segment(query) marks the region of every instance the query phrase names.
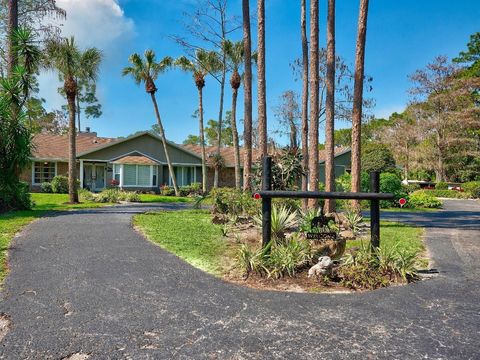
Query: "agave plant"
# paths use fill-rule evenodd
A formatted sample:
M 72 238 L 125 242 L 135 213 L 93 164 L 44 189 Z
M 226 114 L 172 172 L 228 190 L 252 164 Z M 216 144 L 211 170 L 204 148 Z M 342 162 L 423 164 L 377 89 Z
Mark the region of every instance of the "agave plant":
M 276 206 L 272 206 L 271 219 L 271 227 L 272 235 L 274 239 L 283 239 L 285 236 L 285 232 L 290 228 L 294 228 L 297 224 L 297 212 L 291 210 L 285 206 Z M 254 220 L 258 227 L 262 225 L 262 219 L 261 215 L 259 216 L 255 216 Z

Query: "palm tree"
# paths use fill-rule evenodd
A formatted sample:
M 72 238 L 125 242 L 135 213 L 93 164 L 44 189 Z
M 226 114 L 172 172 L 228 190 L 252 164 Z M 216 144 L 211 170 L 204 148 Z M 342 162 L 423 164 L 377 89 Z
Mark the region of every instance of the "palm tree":
M 145 51 L 143 60 L 139 54 L 135 53 L 129 57 L 130 66 L 125 67 L 122 71 L 122 76 L 131 75 L 137 85 L 145 82 L 145 90 L 150 96 L 153 104 L 158 126 L 159 133 L 161 138 L 170 175 L 176 196 L 179 196 L 179 192 L 175 175 L 168 151 L 167 142 L 157 103 L 155 94 L 157 89 L 155 82 L 159 75 L 163 73 L 173 65 L 173 59 L 170 57 L 164 57 L 161 61 L 156 62 L 156 56 L 153 50 L 150 49 Z
M 361 181 L 361 132 L 362 112 L 363 92 L 364 70 L 365 49 L 367 25 L 368 8 L 369 0 L 360 0 L 356 48 L 354 79 L 354 90 L 352 116 L 352 142 L 351 169 L 352 181 L 351 186 L 352 192 L 359 192 Z M 356 212 L 361 212 L 359 200 L 352 200 L 352 206 Z
M 18 0 L 8 0 L 8 28 L 7 32 L 8 40 L 7 38 L 8 44 L 7 71 L 8 75 L 11 76 L 16 62 L 15 46 L 14 41 L 14 34 L 18 27 Z
M 259 145 L 262 156 L 266 156 L 268 152 L 267 133 L 266 95 L 265 63 L 265 0 L 257 0 L 258 24 L 258 71 L 258 77 L 257 81 L 258 85 L 258 123 Z
M 249 0 L 242 0 L 243 33 L 244 55 L 244 64 L 245 68 L 244 81 L 244 175 L 244 182 L 243 186 L 244 190 L 250 190 L 251 188 L 252 149 L 252 84 L 251 43 L 251 34 L 250 17 Z
M 308 187 L 310 191 L 314 191 L 318 190 L 319 172 L 318 134 L 319 130 L 319 46 L 319 0 L 311 0 L 310 9 L 310 64 L 309 72 L 310 82 L 310 116 L 309 139 L 309 180 Z M 316 199 L 309 199 L 308 203 L 310 208 L 315 208 L 317 204 Z
M 231 124 L 233 139 L 235 170 L 235 187 L 240 190 L 241 184 L 240 156 L 239 143 L 239 139 L 236 121 L 236 111 L 238 90 L 241 85 L 241 81 L 242 77 L 239 70 L 244 61 L 244 47 L 242 41 L 237 42 L 225 41 L 223 45 L 229 63 L 232 68 L 232 73 L 230 82 L 232 90 Z
M 204 193 L 207 191 L 207 177 L 206 156 L 205 141 L 203 111 L 203 88 L 205 85 L 205 78 L 207 74 L 217 71 L 221 65 L 217 52 L 212 51 L 208 52 L 200 48 L 196 53 L 193 61 L 184 56 L 176 59 L 174 64 L 179 67 L 184 71 L 191 72 L 198 90 L 199 102 L 199 129 L 201 150 L 202 162 L 202 189 Z
M 69 181 L 69 201 L 72 203 L 78 203 L 76 164 L 76 130 L 75 125 L 76 97 L 78 93 L 78 87 L 75 79 L 80 77 L 95 81 L 98 75 L 100 65 L 102 57 L 101 51 L 95 48 L 89 48 L 83 52 L 77 47 L 73 37 L 69 39 L 51 40 L 46 44 L 46 52 L 45 67 L 57 70 L 60 74 L 64 82 L 63 87 L 67 100 L 69 116 L 69 163 L 68 167 Z
M 325 110 L 326 116 L 326 124 L 325 133 L 326 137 L 325 144 L 326 155 L 325 164 L 325 191 L 330 192 L 335 191 L 334 155 L 334 135 L 335 87 L 335 0 L 328 0 L 327 33 L 327 58 L 326 81 L 326 106 Z M 326 199 L 324 209 L 325 213 L 331 213 L 335 211 L 335 200 Z
M 303 170 L 301 187 L 302 191 L 307 191 L 308 177 L 308 160 L 309 156 L 308 147 L 308 70 L 309 72 L 308 65 L 309 62 L 308 57 L 308 43 L 307 38 L 306 15 L 306 0 L 301 0 L 301 24 L 302 58 L 302 115 L 301 113 L 302 133 L 301 137 L 302 145 L 302 166 Z M 302 205 L 305 211 L 307 207 L 307 199 L 302 199 Z

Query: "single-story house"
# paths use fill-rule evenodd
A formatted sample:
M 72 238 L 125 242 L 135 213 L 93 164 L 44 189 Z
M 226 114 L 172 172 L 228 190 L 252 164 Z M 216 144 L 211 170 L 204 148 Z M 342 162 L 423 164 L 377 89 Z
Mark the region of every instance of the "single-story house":
M 77 172 L 81 188 L 85 188 L 94 191 L 99 191 L 114 183 L 127 190 L 158 191 L 160 186 L 172 184 L 161 139 L 155 134 L 146 131 L 124 138 L 112 138 L 98 137 L 95 132 L 82 132 L 77 134 Z M 69 142 L 68 135 L 38 134 L 33 139 L 34 146 L 31 166 L 21 174 L 22 180 L 30 184 L 32 191 L 39 191 L 41 182 L 49 182 L 57 175 L 68 175 L 68 162 Z M 202 178 L 201 155 L 201 146 L 189 145 L 179 145 L 172 142 L 167 143 L 169 154 L 173 165 L 178 185 L 182 186 L 201 182 Z M 219 186 L 234 186 L 234 155 L 232 147 L 226 147 L 221 150 L 224 165 L 219 174 Z M 349 170 L 349 149 L 340 149 L 336 154 L 336 176 L 340 175 Z M 214 170 L 209 166 L 207 176 L 209 189 L 213 186 Z M 216 147 L 206 147 L 207 155 L 216 152 Z M 322 152 L 320 152 L 320 174 L 322 174 Z M 240 157 L 243 159 L 243 150 Z

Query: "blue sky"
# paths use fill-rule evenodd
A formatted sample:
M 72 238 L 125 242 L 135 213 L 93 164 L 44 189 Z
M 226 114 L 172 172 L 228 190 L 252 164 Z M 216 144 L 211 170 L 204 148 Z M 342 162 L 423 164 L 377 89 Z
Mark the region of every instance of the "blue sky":
M 66 35 L 74 34 L 81 46 L 96 46 L 103 49 L 105 57 L 98 83 L 98 94 L 103 106 L 103 115 L 100 119 L 84 120 L 83 124 L 89 126 L 101 136 L 124 136 L 139 130 L 149 129 L 155 122 L 152 105 L 143 88 L 135 85 L 131 79 L 121 77 L 120 73 L 131 53 L 153 48 L 160 58 L 167 55 L 175 57 L 182 55 L 184 51 L 168 37 L 172 34 L 183 35 L 183 12 L 192 10 L 197 0 L 58 0 L 59 5 L 67 9 L 68 16 L 62 32 Z M 399 1 L 371 0 L 368 24 L 366 58 L 366 74 L 373 76 L 373 90 L 370 95 L 377 101 L 374 112 L 378 117 L 384 117 L 395 111 L 401 111 L 408 101 L 407 91 L 410 85 L 407 76 L 417 69 L 423 67 L 437 55 L 443 54 L 452 57 L 465 48 L 470 34 L 480 30 L 480 5 L 478 0 L 409 0 Z M 267 72 L 267 99 L 269 130 L 277 129 L 273 111 L 282 92 L 291 89 L 299 91 L 302 83 L 295 81 L 289 64 L 300 55 L 299 0 L 266 0 Z M 159 77 L 157 97 L 167 137 L 176 142 L 182 142 L 189 134 L 198 132 L 197 121 L 190 116 L 197 107 L 197 92 L 190 75 L 175 69 Z M 353 66 L 354 59 L 358 5 L 358 0 L 337 1 L 337 22 L 336 27 L 337 53 Z M 219 86 L 213 78 L 208 77 L 204 93 L 205 119 L 218 117 Z M 50 108 L 59 107 L 63 100 L 55 94 L 56 77 L 53 73 L 41 77 L 41 93 Z M 326 0 L 321 0 L 320 46 L 325 45 Z M 241 15 L 241 0 L 229 0 L 230 14 Z M 227 81 L 225 101 L 225 109 L 230 110 L 231 94 Z M 238 117 L 243 118 L 243 93 L 239 93 Z M 256 42 L 255 20 L 252 24 L 254 47 Z M 234 35 L 234 41 L 241 38 L 241 31 Z M 251 0 L 252 13 L 256 7 L 256 1 Z M 348 127 L 345 122 L 336 127 Z M 254 102 L 254 117 L 256 117 L 256 106 Z M 323 131 L 319 140 L 323 142 Z

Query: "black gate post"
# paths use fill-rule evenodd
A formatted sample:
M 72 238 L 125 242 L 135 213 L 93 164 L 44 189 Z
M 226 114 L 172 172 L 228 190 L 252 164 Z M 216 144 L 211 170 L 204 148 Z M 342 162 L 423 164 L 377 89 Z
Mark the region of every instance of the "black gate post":
M 378 248 L 380 245 L 380 207 L 378 199 L 373 199 L 370 201 L 371 233 L 371 246 L 372 250 Z M 380 193 L 380 179 L 379 172 L 370 172 L 370 192 L 375 193 Z
M 270 242 L 271 236 L 271 197 L 266 197 L 262 196 L 262 246 L 264 247 Z M 262 190 L 267 191 L 271 190 L 271 168 L 272 158 L 269 156 L 265 156 L 263 159 L 263 169 Z

